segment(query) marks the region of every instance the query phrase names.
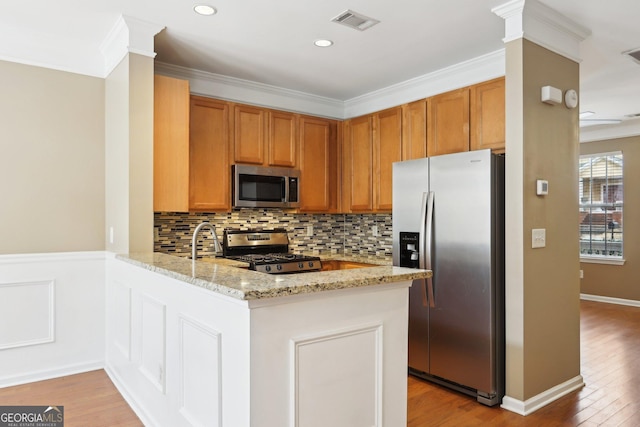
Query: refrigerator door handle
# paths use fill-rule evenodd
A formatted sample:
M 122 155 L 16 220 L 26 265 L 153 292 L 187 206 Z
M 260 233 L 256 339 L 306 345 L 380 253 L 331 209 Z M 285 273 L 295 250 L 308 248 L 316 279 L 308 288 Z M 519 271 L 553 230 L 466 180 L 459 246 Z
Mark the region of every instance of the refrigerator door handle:
M 422 248 L 422 252 L 424 255 L 424 268 L 430 270 L 432 269 L 432 258 L 433 224 L 434 202 L 435 193 L 431 190 L 428 194 L 426 202 L 426 214 L 424 218 L 424 226 L 425 236 Z M 427 290 L 427 296 L 430 307 L 435 307 L 435 300 L 433 282 L 433 277 L 426 278 Z
M 429 194 L 428 192 L 423 192 L 422 196 L 419 237 L 418 247 L 419 257 L 419 269 L 425 269 L 427 264 L 425 255 L 426 229 Z M 428 305 L 427 286 L 426 279 L 420 279 L 422 290 L 422 305 L 427 308 Z

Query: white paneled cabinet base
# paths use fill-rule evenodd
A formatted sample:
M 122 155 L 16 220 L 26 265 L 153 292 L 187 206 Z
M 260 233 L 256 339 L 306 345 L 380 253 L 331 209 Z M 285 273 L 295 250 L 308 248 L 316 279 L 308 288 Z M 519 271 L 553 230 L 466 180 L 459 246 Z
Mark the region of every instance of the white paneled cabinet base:
M 407 323 L 408 281 L 381 285 L 255 300 L 238 300 L 114 259 L 107 259 L 107 372 L 145 424 L 157 426 L 311 427 L 342 426 L 406 426 L 407 372 Z M 129 339 L 131 352 L 122 351 Z

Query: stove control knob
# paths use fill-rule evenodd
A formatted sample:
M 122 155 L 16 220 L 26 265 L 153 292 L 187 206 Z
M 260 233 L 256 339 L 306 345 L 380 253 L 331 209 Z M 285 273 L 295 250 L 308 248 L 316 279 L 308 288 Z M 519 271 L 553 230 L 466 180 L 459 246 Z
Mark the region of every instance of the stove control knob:
M 276 270 L 280 270 L 278 271 L 282 270 L 282 265 L 280 264 L 278 264 L 276 268 L 278 269 Z
M 304 268 L 304 264 L 303 262 L 299 262 L 298 265 L 298 266 L 300 269 Z
M 266 267 L 265 265 L 265 269 L 267 272 L 271 271 L 271 266 L 267 265 Z
M 314 267 L 314 265 L 313 261 L 309 261 L 308 263 L 309 267 Z

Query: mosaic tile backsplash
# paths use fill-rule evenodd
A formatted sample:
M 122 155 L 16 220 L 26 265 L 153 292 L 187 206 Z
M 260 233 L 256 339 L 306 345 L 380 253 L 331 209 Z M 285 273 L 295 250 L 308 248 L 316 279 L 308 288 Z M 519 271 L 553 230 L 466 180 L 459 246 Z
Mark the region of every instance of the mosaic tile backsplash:
M 222 241 L 223 229 L 285 228 L 289 235 L 291 252 L 323 252 L 383 256 L 392 256 L 392 229 L 391 214 L 294 214 L 275 209 L 241 209 L 226 213 L 181 213 L 157 212 L 154 217 L 155 237 L 155 251 L 180 256 L 191 257 L 191 240 L 195 227 L 202 222 L 209 222 L 216 227 L 218 238 Z M 209 236 L 208 231 L 204 231 L 199 239 L 198 254 L 206 255 L 213 252 L 213 241 Z M 373 226 L 377 226 L 378 236 L 373 235 Z M 307 236 L 311 228 L 313 236 Z

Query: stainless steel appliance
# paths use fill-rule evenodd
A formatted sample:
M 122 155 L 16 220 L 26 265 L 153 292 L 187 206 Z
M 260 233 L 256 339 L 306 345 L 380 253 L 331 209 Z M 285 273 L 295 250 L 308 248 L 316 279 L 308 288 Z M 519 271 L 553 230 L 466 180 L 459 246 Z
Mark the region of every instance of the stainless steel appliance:
M 319 271 L 322 267 L 319 257 L 288 253 L 289 242 L 287 233 L 285 229 L 262 230 L 235 230 L 225 229 L 223 236 L 223 257 L 238 260 L 249 263 L 249 269 L 270 274 L 277 274 Z
M 414 281 L 410 289 L 409 306 L 409 373 L 475 396 L 479 402 L 488 405 L 500 404 L 504 392 L 504 157 L 494 155 L 488 149 L 393 163 L 393 264 L 399 266 L 433 269 L 432 279 Z
M 294 169 L 273 167 L 267 167 L 237 164 L 232 166 L 232 201 L 234 207 L 268 207 L 291 208 L 299 207 L 299 171 Z

